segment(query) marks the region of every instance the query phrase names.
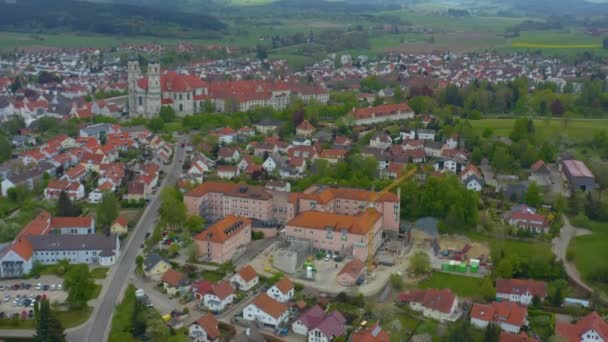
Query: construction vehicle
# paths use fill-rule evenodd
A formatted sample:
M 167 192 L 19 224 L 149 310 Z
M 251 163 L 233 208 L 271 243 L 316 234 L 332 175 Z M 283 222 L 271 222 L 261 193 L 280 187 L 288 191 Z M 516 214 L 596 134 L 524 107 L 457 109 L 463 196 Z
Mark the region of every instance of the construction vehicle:
M 371 192 L 370 198 L 368 200 L 368 210 L 376 210 L 376 202 L 386 194 L 390 192 L 407 180 L 416 174 L 417 170 L 417 166 L 411 169 L 406 171 L 387 186 L 379 192 Z M 367 271 L 368 275 L 371 275 L 373 272 L 373 262 L 376 249 L 374 238 L 374 231 L 373 227 L 375 222 L 372 222 L 374 216 L 370 214 L 370 228 L 368 232 L 368 236 Z

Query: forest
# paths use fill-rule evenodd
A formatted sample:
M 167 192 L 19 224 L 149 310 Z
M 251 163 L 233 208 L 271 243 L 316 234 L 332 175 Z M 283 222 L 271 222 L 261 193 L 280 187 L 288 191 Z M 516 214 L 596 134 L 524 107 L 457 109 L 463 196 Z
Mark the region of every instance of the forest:
M 53 32 L 76 31 L 103 34 L 117 34 L 129 36 L 141 35 L 186 37 L 202 31 L 220 31 L 226 26 L 216 18 L 211 16 L 190 14 L 130 5 L 116 4 L 98 4 L 79 1 L 67 0 L 46 1 L 42 0 L 25 0 L 14 3 L 8 3 L 0 2 L 0 30 L 34 32 Z

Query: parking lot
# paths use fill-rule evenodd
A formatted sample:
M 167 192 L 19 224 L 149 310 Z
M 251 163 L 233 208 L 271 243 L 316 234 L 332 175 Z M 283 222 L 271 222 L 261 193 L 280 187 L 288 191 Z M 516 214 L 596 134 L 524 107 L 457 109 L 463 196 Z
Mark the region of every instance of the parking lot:
M 13 314 L 26 315 L 34 315 L 29 313 L 34 307 L 36 301 L 45 296 L 52 303 L 56 302 L 62 303 L 67 299 L 67 294 L 63 288 L 63 280 L 55 276 L 43 276 L 38 279 L 30 279 L 26 280 L 18 279 L 0 281 L 0 319 L 5 318 L 10 318 Z

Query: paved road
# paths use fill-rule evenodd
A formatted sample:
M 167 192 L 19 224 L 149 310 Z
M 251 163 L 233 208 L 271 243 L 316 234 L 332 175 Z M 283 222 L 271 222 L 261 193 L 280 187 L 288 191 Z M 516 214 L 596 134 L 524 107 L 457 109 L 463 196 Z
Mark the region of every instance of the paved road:
M 129 275 L 133 273 L 135 266 L 135 259 L 139 251 L 139 245 L 145 240 L 145 235 L 153 226 L 158 214 L 158 209 L 160 206 L 160 200 L 159 195 L 163 186 L 174 183 L 179 175 L 181 168 L 181 161 L 184 157 L 184 149 L 181 148 L 182 139 L 177 142 L 175 155 L 172 163 L 169 167 L 162 185 L 159 189 L 146 208 L 140 220 L 133 230 L 124 246 L 123 251 L 117 264 L 113 268 L 104 287 L 97 304 L 88 322 L 84 325 L 68 331 L 68 341 L 79 342 L 83 341 L 92 342 L 104 342 L 108 340 L 111 320 L 115 307 L 119 302 L 129 279 Z
M 565 215 L 563 216 L 564 224 L 560 231 L 560 236 L 553 239 L 552 244 L 552 249 L 558 261 L 563 261 L 564 267 L 569 278 L 583 288 L 591 292 L 594 290 L 584 282 L 580 274 L 573 263 L 567 261 L 566 255 L 569 244 L 572 238 L 589 232 L 573 227 L 568 219 Z

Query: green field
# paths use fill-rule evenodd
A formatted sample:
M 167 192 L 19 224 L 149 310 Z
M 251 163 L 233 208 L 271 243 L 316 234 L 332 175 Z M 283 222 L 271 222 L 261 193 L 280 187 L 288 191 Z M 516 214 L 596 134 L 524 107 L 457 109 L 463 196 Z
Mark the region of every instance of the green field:
M 594 131 L 608 129 L 608 119 L 571 119 L 564 128 L 564 121 L 556 119 L 555 120 L 535 119 L 535 129 L 541 137 L 549 138 L 559 136 L 565 136 L 576 141 L 584 141 L 589 139 L 592 135 Z M 515 119 L 494 119 L 470 120 L 472 126 L 477 132 L 481 133 L 484 129 L 488 128 L 492 129 L 495 135 L 508 137 L 513 127 Z
M 434 272 L 431 277 L 422 281 L 418 285 L 422 288 L 434 288 L 438 289 L 447 288 L 451 289 L 457 296 L 470 297 L 479 296 L 482 278 L 469 277 L 439 272 Z
M 470 238 L 475 241 L 484 242 L 489 245 L 492 255 L 499 253 L 501 249 L 504 251 L 504 255 L 507 256 L 513 254 L 533 258 L 549 260 L 553 258 L 553 254 L 549 243 L 537 241 L 527 241 L 507 239 L 499 239 L 483 235 L 475 234 L 469 234 Z
M 579 236 L 572 240 L 570 247 L 574 254 L 574 262 L 583 279 L 588 279 L 589 275 L 608 258 L 608 228 L 608 223 L 604 223 L 592 222 L 592 234 L 590 235 Z M 603 292 L 608 292 L 608 284 L 592 284 L 598 286 Z

